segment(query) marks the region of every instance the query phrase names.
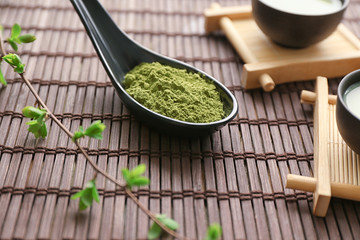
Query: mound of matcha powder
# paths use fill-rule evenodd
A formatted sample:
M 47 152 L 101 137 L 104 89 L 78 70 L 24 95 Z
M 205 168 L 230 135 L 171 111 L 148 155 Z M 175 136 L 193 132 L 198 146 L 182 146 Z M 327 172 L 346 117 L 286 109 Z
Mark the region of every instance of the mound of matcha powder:
M 202 123 L 214 122 L 223 118 L 225 113 L 223 103 L 220 98 L 220 95 L 213 82 L 205 79 L 198 74 L 188 72 L 184 70 L 161 64 L 157 62 L 151 63 L 143 63 L 137 66 L 125 75 L 124 85 L 127 92 L 142 105 L 151 110 L 160 114 L 176 119 L 187 122 Z

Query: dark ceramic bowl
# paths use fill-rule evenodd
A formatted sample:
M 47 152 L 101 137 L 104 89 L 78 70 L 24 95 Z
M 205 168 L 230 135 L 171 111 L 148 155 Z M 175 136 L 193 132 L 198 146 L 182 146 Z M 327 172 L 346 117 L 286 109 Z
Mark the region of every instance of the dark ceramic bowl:
M 337 11 L 331 13 L 325 14 L 314 15 L 296 14 L 280 10 L 268 5 L 261 0 L 252 0 L 252 9 L 253 17 L 255 21 L 264 34 L 268 36 L 272 40 L 277 43 L 284 46 L 294 48 L 304 48 L 321 41 L 328 37 L 336 28 L 341 21 L 345 10 L 349 4 L 349 0 L 342 0 L 342 7 Z
M 342 137 L 349 147 L 357 153 L 360 154 L 360 119 L 353 114 L 345 103 L 344 100 L 344 95 L 347 89 L 354 83 L 360 81 L 360 69 L 350 73 L 343 78 L 340 83 L 338 87 L 336 109 L 336 117 L 338 129 Z

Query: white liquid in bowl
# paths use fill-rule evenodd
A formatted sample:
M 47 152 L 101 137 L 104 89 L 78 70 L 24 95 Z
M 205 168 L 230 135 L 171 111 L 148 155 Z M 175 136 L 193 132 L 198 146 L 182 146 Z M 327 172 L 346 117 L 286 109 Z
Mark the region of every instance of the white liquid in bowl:
M 350 86 L 345 92 L 344 95 L 344 101 L 345 103 L 348 107 L 351 112 L 360 119 L 360 82 L 358 82 L 351 85 Z
M 260 0 L 265 4 L 274 8 L 282 11 L 296 14 L 309 15 L 319 15 L 332 13 L 337 11 L 342 8 L 342 2 L 339 0 Z

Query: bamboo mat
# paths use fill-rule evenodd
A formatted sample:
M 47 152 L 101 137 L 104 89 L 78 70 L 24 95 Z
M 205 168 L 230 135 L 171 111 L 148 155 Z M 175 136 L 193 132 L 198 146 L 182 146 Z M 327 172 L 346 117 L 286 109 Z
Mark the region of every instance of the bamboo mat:
M 234 93 L 239 103 L 239 115 L 222 130 L 211 135 L 193 139 L 171 137 L 148 128 L 131 115 L 118 98 L 82 26 L 69 1 L 39 0 L 26 1 L 16 0 L 0 0 L 0 22 L 5 28 L 5 37 L 9 32 L 12 24 L 19 23 L 25 31 L 37 35 L 36 43 L 21 46 L 19 53 L 26 64 L 26 73 L 42 98 L 67 127 L 74 131 L 81 125 L 87 126 L 94 120 L 102 120 L 107 126 L 102 141 L 84 139 L 81 143 L 100 167 L 121 180 L 121 169 L 143 163 L 148 166 L 146 174 L 151 180 L 150 186 L 136 190 L 137 197 L 152 211 L 166 213 L 180 224 L 179 232 L 189 238 L 200 239 L 205 236 L 207 225 L 217 221 L 223 226 L 223 239 L 360 239 L 360 203 L 332 198 L 326 218 L 312 216 L 312 194 L 285 188 L 286 175 L 290 173 L 312 177 L 313 163 L 313 142 L 312 107 L 300 104 L 299 96 L 302 89 L 313 90 L 314 82 L 310 81 L 279 85 L 274 92 L 266 93 L 260 90 L 244 91 L 240 86 L 241 71 L 243 63 L 222 33 L 205 35 L 202 11 L 211 4 L 212 0 L 106 0 L 102 1 L 120 27 L 139 43 L 162 54 L 182 60 L 205 71 L 221 81 Z M 35 141 L 32 135 L 27 134 L 26 120 L 20 112 L 24 106 L 34 104 L 35 100 L 27 88 L 10 69 L 3 66 L 9 85 L 0 89 L 0 239 L 32 239 L 36 238 L 145 239 L 150 221 L 123 192 L 101 176 L 96 177 L 100 195 L 100 203 L 81 213 L 77 212 L 77 201 L 70 200 L 70 195 L 79 190 L 93 175 L 93 170 L 67 137 L 52 121 L 48 121 L 49 135 L 45 140 Z M 343 22 L 360 38 L 360 0 L 352 0 Z M 220 4 L 225 6 L 249 4 L 246 0 L 220 0 Z M 339 79 L 329 79 L 330 92 L 335 93 Z

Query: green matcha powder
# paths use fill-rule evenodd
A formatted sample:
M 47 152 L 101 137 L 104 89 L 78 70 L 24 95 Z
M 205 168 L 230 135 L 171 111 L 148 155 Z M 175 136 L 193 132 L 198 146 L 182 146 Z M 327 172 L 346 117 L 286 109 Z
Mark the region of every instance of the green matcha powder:
M 190 73 L 183 69 L 180 69 L 154 62 L 155 63 L 143 63 L 137 66 L 125 75 L 124 85 L 127 92 L 142 105 L 153 111 L 166 116 L 183 121 L 198 123 L 207 123 L 221 120 L 225 116 L 223 103 L 220 98 L 220 95 L 213 82 L 205 79 L 196 73 Z

